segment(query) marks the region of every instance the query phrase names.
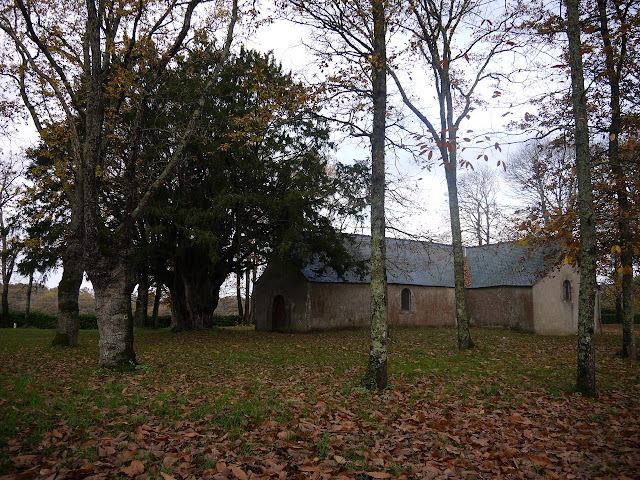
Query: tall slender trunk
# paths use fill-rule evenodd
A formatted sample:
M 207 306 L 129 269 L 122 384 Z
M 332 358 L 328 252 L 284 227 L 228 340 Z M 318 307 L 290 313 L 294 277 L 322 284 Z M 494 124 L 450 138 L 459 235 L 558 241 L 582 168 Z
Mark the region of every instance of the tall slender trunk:
M 457 189 L 456 173 L 456 159 L 452 152 L 450 158 L 450 162 L 445 170 L 446 179 L 448 190 L 448 198 L 450 214 L 453 250 L 454 270 L 454 285 L 458 339 L 458 348 L 462 350 L 472 348 L 474 344 L 471 338 L 466 305 L 464 274 L 464 253 L 462 245 L 460 220 Z
M 152 312 L 151 325 L 154 328 L 158 328 L 158 320 L 160 303 L 162 292 L 162 284 L 156 281 L 157 282 L 155 292 L 153 308 Z
M 149 277 L 144 273 L 140 275 L 136 300 L 135 305 L 134 322 L 137 327 L 149 327 L 148 305 L 149 301 Z
M 30 323 L 30 315 L 31 299 L 33 287 L 33 283 L 34 271 L 32 270 L 29 275 L 29 279 L 27 288 L 26 293 L 25 306 L 24 327 L 28 327 Z
M 241 271 L 237 271 L 236 274 L 236 294 L 237 298 L 238 316 L 243 319 L 244 315 L 243 302 L 242 298 L 241 285 L 242 275 Z
M 622 317 L 623 337 L 621 354 L 623 358 L 637 359 L 634 329 L 634 300 L 633 267 L 634 258 L 633 245 L 633 235 L 629 220 L 629 202 L 627 192 L 627 183 L 620 153 L 619 137 L 622 130 L 620 95 L 620 74 L 616 64 L 614 48 L 612 44 L 607 15 L 606 0 L 597 0 L 600 23 L 600 30 L 603 42 L 607 68 L 606 73 L 610 89 L 611 122 L 609 128 L 609 139 L 608 158 L 615 184 L 615 189 L 618 206 L 618 228 L 621 251 L 620 258 L 622 266 Z M 623 58 L 627 39 L 623 37 L 620 49 Z M 621 63 L 625 59 L 620 57 Z
M 243 325 L 249 325 L 250 315 L 251 302 L 250 287 L 251 287 L 250 283 L 250 279 L 251 267 L 247 267 L 245 274 L 245 306 L 243 320 Z
M 10 280 L 13 272 L 14 260 L 15 257 L 9 252 L 9 246 L 8 233 L 5 227 L 3 210 L 0 207 L 0 229 L 2 233 L 2 252 L 1 257 L 2 279 L 2 286 L 1 303 L 2 313 L 0 326 L 5 327 L 10 327 L 8 296 L 9 286 Z
M 4 326 L 8 327 L 10 326 L 9 315 L 8 295 L 9 289 L 9 284 L 3 282 L 2 289 L 2 317 Z
M 385 152 L 387 100 L 386 63 L 386 16 L 384 0 L 373 0 L 372 4 L 373 14 L 373 54 L 371 59 L 373 99 L 373 131 L 371 137 L 372 160 L 371 199 L 371 248 L 370 319 L 370 346 L 367 370 L 362 382 L 366 388 L 382 390 L 388 385 L 387 363 L 388 324 L 387 311 L 386 249 L 385 230 Z
M 580 282 L 578 314 L 578 348 L 577 371 L 577 390 L 585 396 L 597 397 L 595 362 L 594 331 L 594 316 L 596 285 L 596 243 L 595 218 L 593 206 L 591 176 L 591 161 L 589 149 L 587 103 L 584 81 L 580 32 L 579 9 L 579 0 L 567 0 L 567 32 L 571 70 L 573 111 L 575 124 L 575 139 L 581 243 Z
M 252 294 L 250 298 L 251 298 L 250 309 L 250 313 L 248 323 L 250 325 L 255 323 L 255 295 Z M 255 287 L 257 276 L 257 257 L 254 257 L 254 261 L 252 271 L 252 283 Z

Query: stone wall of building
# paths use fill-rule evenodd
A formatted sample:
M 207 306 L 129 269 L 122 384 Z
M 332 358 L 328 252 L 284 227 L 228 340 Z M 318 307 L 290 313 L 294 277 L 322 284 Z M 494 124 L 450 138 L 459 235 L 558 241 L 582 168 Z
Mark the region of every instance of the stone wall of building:
M 483 326 L 497 326 L 530 332 L 534 332 L 534 310 L 532 289 L 528 287 L 501 286 L 471 289 L 466 290 L 467 310 L 472 325 Z

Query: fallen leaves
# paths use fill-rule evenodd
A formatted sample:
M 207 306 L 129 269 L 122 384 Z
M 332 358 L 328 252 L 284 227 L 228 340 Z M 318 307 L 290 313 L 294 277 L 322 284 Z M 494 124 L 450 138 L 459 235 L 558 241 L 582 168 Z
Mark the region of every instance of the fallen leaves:
M 8 459 L 0 468 L 14 478 L 111 478 L 117 475 L 138 480 L 157 477 L 164 480 L 213 479 L 270 479 L 557 478 L 635 478 L 640 464 L 640 373 L 638 365 L 614 357 L 620 334 L 614 338 L 598 337 L 602 399 L 595 403 L 558 387 L 572 382 L 575 347 L 571 339 L 525 336 L 502 331 L 475 330 L 479 348 L 460 354 L 452 343 L 456 333 L 446 329 L 416 329 L 393 331 L 390 356 L 392 388 L 379 394 L 356 388 L 366 357 L 366 331 L 326 332 L 309 335 L 281 335 L 231 331 L 197 332 L 176 336 L 162 332 L 148 332 L 136 338 L 140 359 L 151 366 L 161 361 L 167 366 L 137 375 L 87 370 L 85 358 L 95 351 L 48 350 L 46 335 L 36 344 L 23 344 L 15 350 L 0 347 L 0 378 L 14 379 L 0 384 L 0 397 L 14 427 L 5 421 L 0 457 Z

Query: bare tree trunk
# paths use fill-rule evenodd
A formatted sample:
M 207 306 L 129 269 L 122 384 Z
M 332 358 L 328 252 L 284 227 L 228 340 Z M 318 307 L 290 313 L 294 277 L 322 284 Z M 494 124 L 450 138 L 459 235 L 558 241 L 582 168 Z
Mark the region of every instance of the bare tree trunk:
M 4 326 L 10 327 L 9 314 L 8 296 L 9 288 L 9 283 L 3 283 L 2 288 L 2 315 Z
M 615 284 L 616 293 L 615 294 L 615 320 L 617 324 L 622 324 L 624 317 L 622 303 L 622 297 L 621 290 L 617 284 Z
M 7 328 L 11 327 L 10 323 L 8 297 L 9 285 L 13 270 L 15 258 L 9 251 L 9 244 L 7 236 L 8 234 L 5 228 L 4 217 L 4 213 L 0 207 L 0 229 L 2 233 L 2 253 L 1 257 L 2 279 L 3 286 L 2 287 L 1 301 L 2 307 L 1 326 Z
M 24 327 L 28 327 L 30 323 L 30 315 L 31 299 L 33 287 L 33 281 L 34 273 L 32 270 L 29 275 L 29 279 L 27 288 L 26 292 L 25 309 L 24 323 Z
M 370 350 L 366 374 L 362 381 L 363 386 L 369 389 L 385 389 L 388 383 L 387 364 L 388 323 L 387 312 L 386 248 L 385 229 L 385 138 L 387 105 L 386 58 L 386 16 L 384 0 L 373 0 L 372 4 L 373 14 L 373 44 L 374 50 L 372 60 L 373 114 L 373 131 L 371 136 L 372 154 L 371 205 L 371 268 L 370 301 L 371 316 L 370 329 Z
M 171 318 L 170 331 L 175 332 L 188 330 L 192 329 L 186 302 L 184 282 L 179 274 L 175 273 L 174 272 L 172 281 L 169 287 L 171 296 Z
M 239 318 L 243 318 L 244 316 L 243 303 L 242 298 L 241 285 L 242 275 L 240 271 L 236 271 L 236 290 L 237 300 L 238 314 Z
M 156 281 L 156 287 L 153 308 L 152 315 L 151 324 L 153 328 L 158 328 L 158 320 L 160 303 L 162 292 L 162 284 Z
M 255 296 L 251 294 L 250 312 L 248 324 L 255 324 Z M 254 262 L 252 270 L 252 284 L 255 286 L 257 274 L 257 258 L 254 257 Z
M 462 350 L 470 348 L 474 346 L 470 333 L 466 304 L 464 273 L 464 254 L 462 245 L 460 219 L 458 201 L 456 174 L 456 157 L 452 151 L 450 163 L 446 166 L 445 171 L 447 184 L 453 246 L 454 274 L 454 290 L 456 309 L 456 314 L 458 337 L 458 348 Z
M 609 129 L 609 141 L 608 158 L 614 179 L 616 195 L 618 206 L 618 227 L 621 251 L 620 257 L 622 266 L 622 316 L 623 338 L 621 354 L 623 358 L 636 359 L 637 355 L 636 350 L 634 328 L 634 307 L 633 264 L 634 260 L 633 243 L 634 239 L 629 220 L 629 202 L 627 192 L 627 184 L 624 170 L 620 156 L 619 138 L 622 128 L 620 97 L 620 73 L 616 67 L 615 51 L 611 41 L 611 35 L 608 22 L 606 0 L 598 0 L 598 5 L 601 35 L 603 40 L 607 69 L 606 73 L 610 89 L 611 123 Z M 622 44 L 620 51 L 625 53 L 626 49 Z M 626 44 L 626 36 L 620 40 Z M 625 59 L 620 57 L 621 63 Z
M 133 321 L 127 314 L 127 305 L 130 305 L 130 288 L 126 280 L 128 275 L 127 266 L 124 262 L 119 262 L 113 269 L 102 276 L 92 278 L 95 296 L 99 335 L 100 365 L 112 368 L 133 368 L 137 363 L 133 345 Z
M 149 327 L 148 305 L 149 301 L 149 278 L 144 272 L 140 277 L 138 285 L 138 291 L 135 305 L 134 322 L 137 327 Z
M 594 331 L 594 316 L 596 285 L 596 243 L 595 218 L 593 206 L 591 176 L 591 161 L 589 149 L 587 103 L 584 81 L 579 13 L 579 0 L 567 0 L 567 29 L 572 86 L 572 101 L 575 127 L 576 169 L 577 167 L 581 247 L 578 334 L 577 389 L 584 396 L 597 397 L 595 362 Z
M 75 211 L 72 205 L 70 235 L 67 241 L 67 248 L 63 255 L 63 268 L 62 277 L 58 285 L 58 316 L 55 336 L 53 340 L 54 345 L 74 347 L 78 345 L 79 319 L 79 308 L 78 303 L 79 291 L 82 283 L 84 271 L 83 265 L 82 240 L 78 232 L 83 227 L 76 225 L 82 221 L 81 212 Z
M 249 325 L 249 322 L 251 314 L 250 310 L 251 306 L 250 283 L 250 276 L 251 268 L 247 267 L 245 274 L 245 306 L 243 320 L 243 325 Z

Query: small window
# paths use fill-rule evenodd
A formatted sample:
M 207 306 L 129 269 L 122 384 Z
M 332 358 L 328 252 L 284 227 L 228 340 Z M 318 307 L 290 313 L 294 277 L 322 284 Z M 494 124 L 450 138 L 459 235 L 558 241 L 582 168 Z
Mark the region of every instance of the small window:
M 411 292 L 408 288 L 404 288 L 401 293 L 401 308 L 403 312 L 410 312 L 411 310 Z
M 571 301 L 571 283 L 568 279 L 563 282 L 563 300 L 566 301 Z

